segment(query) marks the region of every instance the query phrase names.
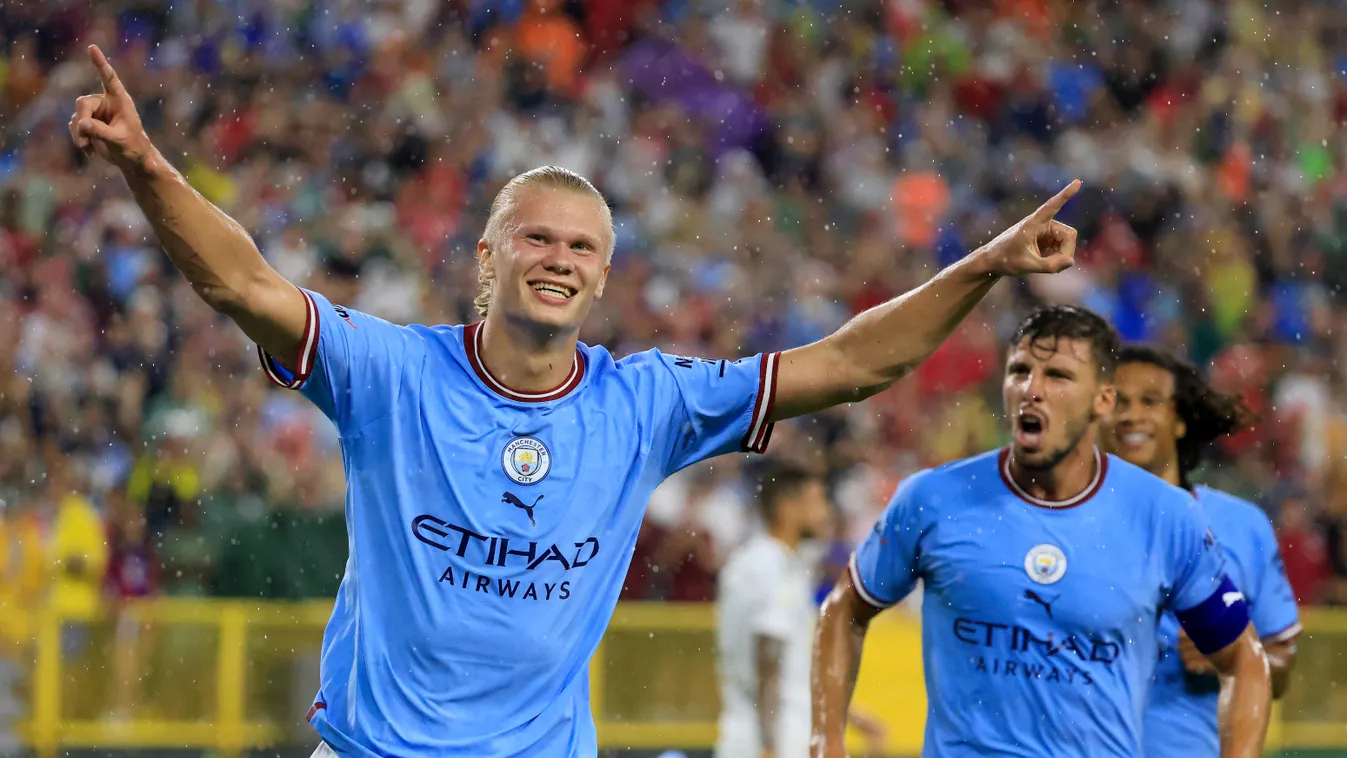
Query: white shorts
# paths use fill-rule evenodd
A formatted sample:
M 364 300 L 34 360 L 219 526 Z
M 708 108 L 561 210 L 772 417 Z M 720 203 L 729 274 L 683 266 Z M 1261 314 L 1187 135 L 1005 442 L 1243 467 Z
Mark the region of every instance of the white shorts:
M 320 744 L 310 758 L 338 758 L 337 754 L 324 742 L 320 742 Z

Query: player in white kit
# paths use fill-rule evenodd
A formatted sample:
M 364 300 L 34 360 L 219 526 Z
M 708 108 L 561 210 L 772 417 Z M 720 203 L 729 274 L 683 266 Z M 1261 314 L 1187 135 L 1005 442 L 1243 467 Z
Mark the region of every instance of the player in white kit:
M 830 527 L 831 510 L 823 480 L 800 469 L 776 463 L 764 473 L 760 497 L 767 529 L 752 537 L 733 553 L 718 577 L 718 640 L 721 710 L 716 758 L 808 758 L 810 735 L 810 661 L 817 606 L 815 602 L 816 571 Z

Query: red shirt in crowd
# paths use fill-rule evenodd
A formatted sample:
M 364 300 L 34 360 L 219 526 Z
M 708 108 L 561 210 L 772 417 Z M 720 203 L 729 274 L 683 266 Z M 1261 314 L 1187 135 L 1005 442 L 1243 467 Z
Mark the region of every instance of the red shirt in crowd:
M 1278 529 L 1278 542 L 1287 577 L 1298 603 L 1303 605 L 1317 603 L 1329 578 L 1329 563 L 1327 545 L 1323 535 L 1310 524 L 1289 530 Z

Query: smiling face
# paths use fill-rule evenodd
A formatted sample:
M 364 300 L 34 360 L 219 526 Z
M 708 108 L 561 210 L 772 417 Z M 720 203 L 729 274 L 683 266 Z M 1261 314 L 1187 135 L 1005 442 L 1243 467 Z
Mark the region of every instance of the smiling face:
M 519 187 L 498 234 L 490 234 L 478 244 L 478 259 L 484 275 L 491 281 L 490 310 L 508 319 L 527 323 L 555 333 L 578 330 L 597 298 L 601 297 L 608 272 L 612 233 L 603 201 L 592 195 L 562 187 L 534 184 Z
M 1175 375 L 1164 368 L 1149 363 L 1132 362 L 1119 365 L 1116 374 L 1117 402 L 1106 428 L 1105 440 L 1112 452 L 1127 461 L 1158 475 L 1177 469 L 1178 441 L 1186 435 L 1187 427 L 1179 416 L 1175 401 L 1176 389 Z
M 1111 410 L 1114 397 L 1112 385 L 1105 382 L 1087 339 L 1066 337 L 1033 338 L 1026 335 L 1009 353 L 1003 385 L 1003 404 L 1012 427 L 1012 451 L 1016 462 L 1027 470 L 1049 470 L 1077 447 L 1089 432 L 1094 421 Z

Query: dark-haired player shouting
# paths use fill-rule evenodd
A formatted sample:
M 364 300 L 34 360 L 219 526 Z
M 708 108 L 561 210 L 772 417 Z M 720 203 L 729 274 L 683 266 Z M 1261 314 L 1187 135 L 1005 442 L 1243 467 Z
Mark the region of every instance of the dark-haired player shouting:
M 1106 428 L 1105 441 L 1114 454 L 1192 493 L 1203 506 L 1227 560 L 1227 572 L 1245 596 L 1254 629 L 1261 638 L 1270 666 L 1273 698 L 1282 696 L 1295 660 L 1295 639 L 1301 629 L 1295 598 L 1282 567 L 1275 533 L 1266 515 L 1256 505 L 1223 492 L 1193 484 L 1189 478 L 1213 440 L 1242 430 L 1251 417 L 1238 398 L 1214 391 L 1193 366 L 1160 349 L 1141 345 L 1123 347 L 1116 376 L 1117 404 Z M 1161 620 L 1159 658 L 1145 718 L 1145 755 L 1196 758 L 1219 755 L 1217 671 L 1181 630 L 1177 617 L 1168 612 Z
M 1270 689 L 1266 658 L 1249 622 L 1245 598 L 1226 575 L 1224 559 L 1192 495 L 1126 462 L 1104 455 L 1096 446 L 1097 421 L 1112 411 L 1118 336 L 1102 318 L 1082 309 L 1053 306 L 1024 320 L 1011 343 L 1004 377 L 1003 402 L 1014 432 L 1010 447 L 919 473 L 905 481 L 824 606 L 816 642 L 813 676 L 815 757 L 842 756 L 847 704 L 854 686 L 866 625 L 880 610 L 899 601 L 922 579 L 923 655 L 929 704 L 923 757 L 977 756 L 1106 756 L 1134 758 L 1142 753 L 1143 715 L 1155 662 L 1159 618 L 1171 609 L 1198 649 L 1209 657 L 1221 678 L 1221 755 L 1255 757 L 1261 752 L 1269 714 Z

